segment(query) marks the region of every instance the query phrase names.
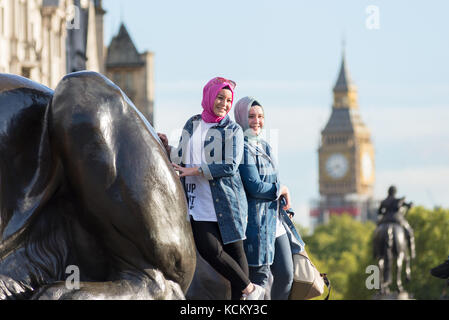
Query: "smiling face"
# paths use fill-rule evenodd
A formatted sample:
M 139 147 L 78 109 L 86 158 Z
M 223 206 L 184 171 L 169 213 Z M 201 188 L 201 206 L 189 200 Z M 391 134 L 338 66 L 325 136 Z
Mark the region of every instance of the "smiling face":
M 250 128 L 253 132 L 255 135 L 259 135 L 264 125 L 264 114 L 263 109 L 259 106 L 254 106 L 250 108 L 248 118 L 248 123 Z
M 214 104 L 213 110 L 215 115 L 218 117 L 224 117 L 228 113 L 231 108 L 232 104 L 232 92 L 227 89 L 223 89 L 218 92 L 218 93 L 215 99 Z

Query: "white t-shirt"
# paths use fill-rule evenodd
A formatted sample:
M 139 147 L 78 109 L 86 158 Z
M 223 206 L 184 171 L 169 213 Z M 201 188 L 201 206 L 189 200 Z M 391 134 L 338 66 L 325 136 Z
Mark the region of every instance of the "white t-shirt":
M 185 177 L 185 183 L 188 200 L 188 211 L 195 221 L 207 221 L 216 222 L 217 220 L 210 187 L 208 180 L 204 176 L 200 175 L 201 176 L 189 176 Z M 206 163 L 204 152 L 204 143 L 208 129 L 215 125 L 215 123 L 206 123 L 202 119 L 197 127 L 196 127 L 189 142 L 187 159 L 191 162 L 186 163 L 186 167 L 199 167 L 202 163 Z
M 281 236 L 287 233 L 284 226 L 281 220 L 280 219 L 280 214 L 278 211 L 276 219 L 276 238 Z

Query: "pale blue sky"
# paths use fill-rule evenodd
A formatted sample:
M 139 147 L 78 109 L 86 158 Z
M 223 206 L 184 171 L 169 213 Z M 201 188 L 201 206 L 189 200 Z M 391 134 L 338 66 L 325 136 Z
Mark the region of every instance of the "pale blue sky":
M 449 1 L 374 0 L 272 1 L 257 0 L 195 1 L 105 0 L 105 44 L 109 44 L 111 37 L 118 32 L 120 21 L 124 22 L 139 51 L 152 51 L 155 55 L 155 129 L 167 133 L 174 143 L 177 139 L 175 130 L 181 128 L 189 116 L 201 112 L 201 95 L 203 85 L 214 76 L 221 75 L 237 81 L 236 99 L 248 95 L 254 96 L 265 106 L 267 127 L 279 135 L 278 152 L 281 180 L 291 188 L 294 207 L 300 214 L 300 222 L 307 226 L 306 210 L 311 199 L 318 197 L 318 162 L 317 151 L 320 134 L 330 115 L 332 99 L 332 90 L 340 66 L 343 36 L 346 40 L 346 56 L 351 76 L 358 88 L 360 111 L 363 120 L 371 130 L 376 153 L 376 176 L 375 197 L 382 198 L 391 183 L 397 184 L 399 194 L 415 202 L 430 207 L 438 204 L 449 208 L 449 18 Z M 366 23 L 370 16 L 366 10 L 371 4 L 379 9 L 379 29 L 368 29 Z

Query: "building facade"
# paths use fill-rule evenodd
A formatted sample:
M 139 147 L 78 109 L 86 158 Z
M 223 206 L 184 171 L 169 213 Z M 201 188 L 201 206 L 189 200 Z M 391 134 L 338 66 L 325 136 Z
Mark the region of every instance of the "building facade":
M 147 51 L 139 53 L 130 36 L 123 22 L 117 35 L 113 37 L 110 44 L 107 49 L 107 53 L 105 67 L 105 72 L 106 76 L 119 86 L 126 94 L 146 118 L 153 124 L 154 87 L 153 74 L 153 53 Z
M 101 71 L 104 64 L 103 48 L 102 16 L 104 12 L 101 7 L 101 1 L 79 0 L 0 0 L 0 72 L 21 75 L 54 89 L 63 76 L 69 72 L 78 71 L 86 69 L 97 71 Z
M 375 208 L 376 204 L 373 198 L 373 191 L 375 179 L 374 147 L 371 138 L 371 133 L 361 119 L 357 96 L 357 89 L 350 77 L 344 53 L 343 54 L 340 71 L 335 85 L 333 89 L 333 103 L 330 118 L 321 133 L 321 141 L 318 149 L 319 169 L 319 187 L 320 199 L 313 202 L 311 212 L 312 224 L 316 225 L 327 221 L 329 216 L 346 213 L 361 221 L 376 219 Z
M 104 44 L 104 18 L 105 12 L 102 6 L 102 0 L 0 0 L 0 73 L 8 73 L 20 75 L 54 89 L 62 78 L 68 73 L 84 70 L 89 70 L 99 72 L 105 75 L 122 89 L 147 119 L 153 124 L 154 85 L 153 76 L 153 53 L 149 52 L 138 53 L 136 48 L 123 23 L 118 33 L 112 40 L 107 49 Z

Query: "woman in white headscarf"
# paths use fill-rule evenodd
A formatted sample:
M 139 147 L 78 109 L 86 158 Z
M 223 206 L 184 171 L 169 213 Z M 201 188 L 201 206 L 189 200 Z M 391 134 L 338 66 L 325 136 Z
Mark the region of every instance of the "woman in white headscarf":
M 248 261 L 250 278 L 251 282 L 267 288 L 270 271 L 273 275 L 273 282 L 271 290 L 271 299 L 276 300 L 288 299 L 293 279 L 292 249 L 298 252 L 304 251 L 304 243 L 291 222 L 288 213 L 290 206 L 290 196 L 288 188 L 280 184 L 276 164 L 273 158 L 272 150 L 269 144 L 264 140 L 260 136 L 265 120 L 264 108 L 253 97 L 244 97 L 237 102 L 234 110 L 236 122 L 241 126 L 244 132 L 244 157 L 239 169 L 248 200 L 248 222 L 244 246 Z

